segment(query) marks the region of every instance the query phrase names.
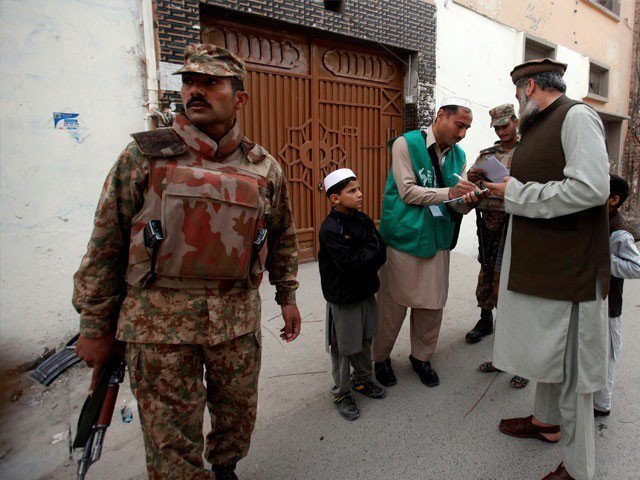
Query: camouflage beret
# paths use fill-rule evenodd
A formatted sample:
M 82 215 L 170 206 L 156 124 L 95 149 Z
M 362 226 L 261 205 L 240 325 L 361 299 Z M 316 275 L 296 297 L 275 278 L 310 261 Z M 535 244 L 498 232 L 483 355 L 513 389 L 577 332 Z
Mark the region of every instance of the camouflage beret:
M 504 104 L 491 109 L 489 112 L 491 119 L 491 127 L 507 125 L 515 114 L 514 108 L 512 104 Z
M 245 74 L 245 66 L 242 59 L 230 51 L 217 45 L 209 44 L 194 44 L 186 47 L 184 54 L 184 66 L 173 74 L 179 74 L 191 72 L 220 77 L 238 77 L 242 82 Z
M 513 83 L 516 84 L 520 79 L 540 73 L 553 72 L 559 73 L 562 77 L 567 69 L 567 64 L 548 58 L 540 59 L 531 60 L 515 67 L 510 73 Z

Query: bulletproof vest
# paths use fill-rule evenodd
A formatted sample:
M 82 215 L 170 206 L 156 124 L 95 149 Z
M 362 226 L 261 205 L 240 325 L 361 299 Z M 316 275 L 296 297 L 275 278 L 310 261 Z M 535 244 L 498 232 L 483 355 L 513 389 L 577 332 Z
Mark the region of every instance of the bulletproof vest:
M 132 135 L 140 151 L 149 159 L 149 177 L 142 207 L 132 220 L 130 244 L 126 278 L 129 285 L 193 289 L 209 288 L 218 289 L 223 281 L 245 281 L 249 287 L 258 288 L 266 257 L 266 246 L 259 251 L 254 246 L 254 240 L 264 225 L 267 168 L 262 148 L 244 138 L 237 149 L 218 162 L 196 154 L 171 127 Z M 159 220 L 164 238 L 156 252 L 151 252 L 145 241 L 144 228 L 153 220 Z

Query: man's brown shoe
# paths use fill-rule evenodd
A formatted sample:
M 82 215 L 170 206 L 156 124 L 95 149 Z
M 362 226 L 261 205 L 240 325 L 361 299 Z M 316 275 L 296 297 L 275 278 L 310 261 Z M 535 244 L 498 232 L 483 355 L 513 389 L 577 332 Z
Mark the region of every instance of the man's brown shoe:
M 551 472 L 541 480 L 576 480 L 567 472 L 562 463 L 561 463 L 555 471 Z
M 555 434 L 560 433 L 560 429 L 558 425 L 547 427 L 538 426 L 532 423 L 532 415 L 528 417 L 520 418 L 502 419 L 499 424 L 499 430 L 504 434 L 520 438 L 534 438 L 549 443 L 557 443 L 559 440 L 549 440 L 541 434 Z

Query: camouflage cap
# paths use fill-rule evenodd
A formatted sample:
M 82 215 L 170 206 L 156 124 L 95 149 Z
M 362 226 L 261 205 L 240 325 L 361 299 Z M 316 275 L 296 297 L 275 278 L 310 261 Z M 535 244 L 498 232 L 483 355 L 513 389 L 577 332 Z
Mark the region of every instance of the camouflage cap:
M 515 67 L 510 73 L 514 86 L 522 78 L 540 73 L 552 72 L 556 72 L 563 76 L 567 68 L 567 64 L 548 58 L 543 58 L 541 59 L 536 59 L 525 62 Z
M 222 77 L 238 77 L 242 82 L 245 74 L 245 66 L 242 59 L 230 51 L 222 47 L 211 44 L 193 44 L 186 47 L 184 54 L 184 66 L 174 73 L 174 75 L 190 72 Z
M 491 127 L 507 125 L 515 115 L 515 111 L 512 104 L 504 104 L 496 107 L 490 110 L 489 112 L 491 119 Z

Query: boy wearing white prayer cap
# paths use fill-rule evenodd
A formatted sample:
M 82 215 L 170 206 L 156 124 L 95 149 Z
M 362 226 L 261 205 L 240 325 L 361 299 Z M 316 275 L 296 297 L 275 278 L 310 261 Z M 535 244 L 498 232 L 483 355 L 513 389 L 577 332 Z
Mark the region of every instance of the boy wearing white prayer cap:
M 351 169 L 343 168 L 330 173 L 324 180 L 325 190 L 333 208 L 321 226 L 319 234 L 320 244 L 318 258 L 323 294 L 327 301 L 326 318 L 326 344 L 331 353 L 334 402 L 341 416 L 348 420 L 356 420 L 359 416 L 359 410 L 352 395 L 351 390 L 375 399 L 385 398 L 386 392 L 372 381 L 371 344 L 377 328 L 377 308 L 375 294 L 379 287 L 377 271 L 386 260 L 385 244 L 370 217 L 361 212 L 363 196 L 355 174 Z

